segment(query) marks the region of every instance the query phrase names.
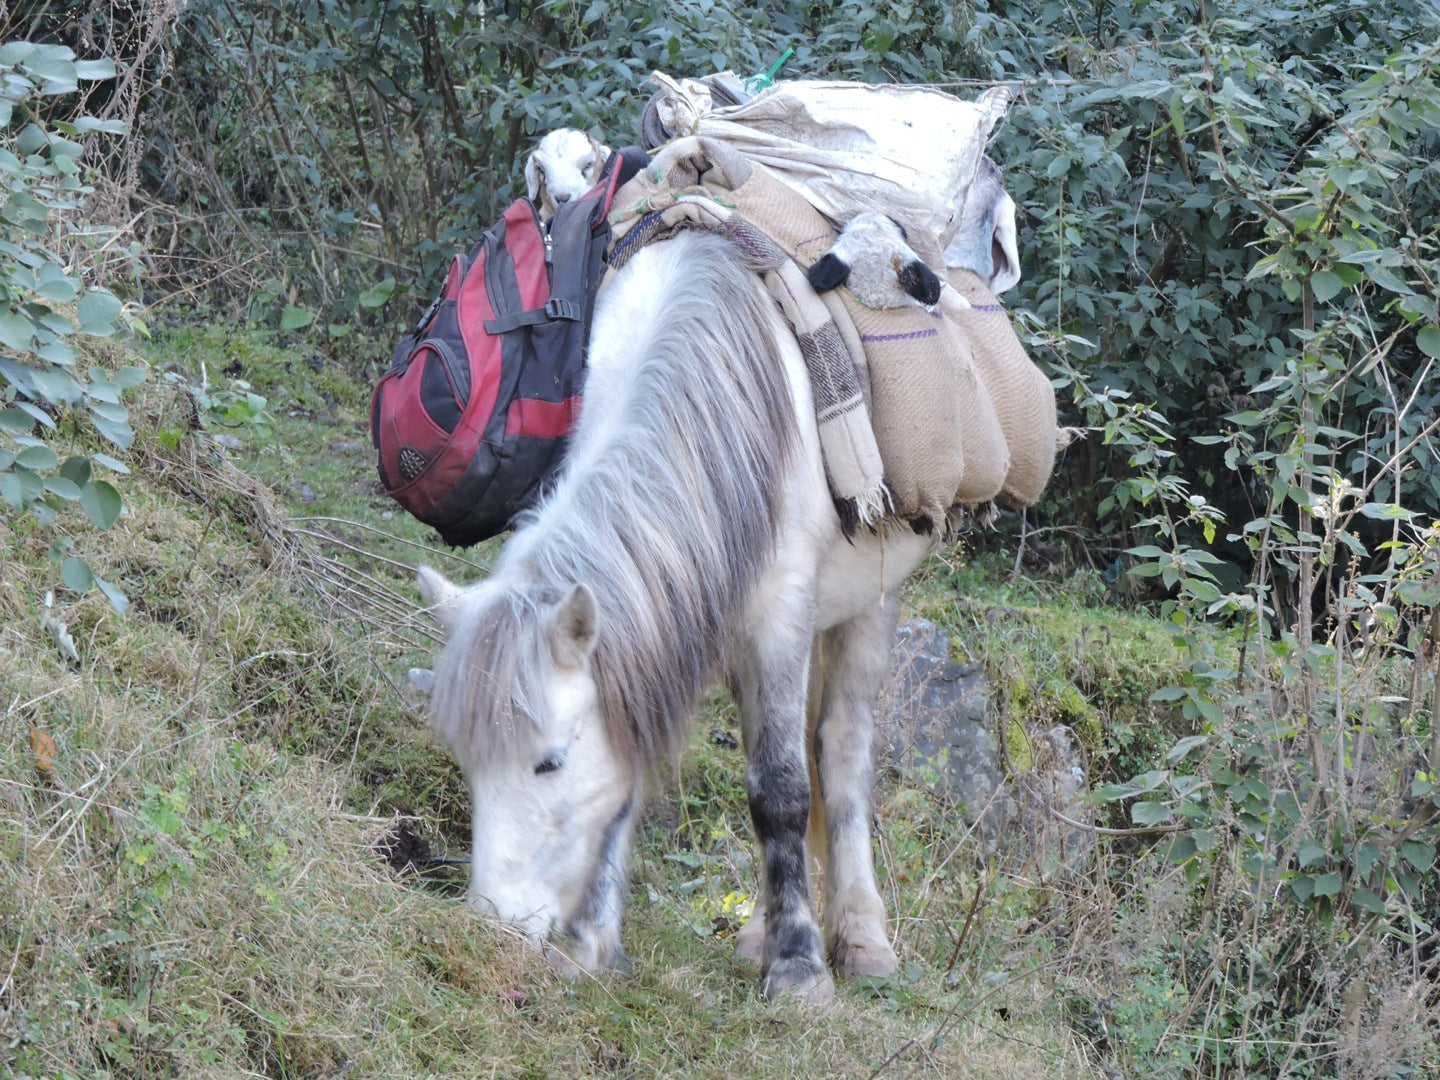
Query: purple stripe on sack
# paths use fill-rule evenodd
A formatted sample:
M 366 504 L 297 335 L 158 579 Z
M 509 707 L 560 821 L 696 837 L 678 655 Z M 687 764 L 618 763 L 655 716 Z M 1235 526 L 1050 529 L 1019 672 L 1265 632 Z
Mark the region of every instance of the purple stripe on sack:
M 1000 304 L 971 304 L 971 310 L 988 314 L 1001 314 L 1005 312 L 1005 308 Z
M 629 248 L 636 245 L 640 240 L 646 228 L 655 220 L 662 216 L 663 211 L 657 211 L 644 216 L 640 221 L 626 236 L 616 243 L 611 253 L 609 261 L 613 263 L 620 262 L 629 257 Z
M 938 334 L 934 329 L 901 334 L 883 335 L 861 335 L 861 343 L 877 343 L 908 340 L 913 340 L 934 337 Z
M 823 241 L 829 241 L 835 238 L 836 234 L 832 229 L 815 237 L 799 241 L 794 245 L 797 252 L 809 245 Z

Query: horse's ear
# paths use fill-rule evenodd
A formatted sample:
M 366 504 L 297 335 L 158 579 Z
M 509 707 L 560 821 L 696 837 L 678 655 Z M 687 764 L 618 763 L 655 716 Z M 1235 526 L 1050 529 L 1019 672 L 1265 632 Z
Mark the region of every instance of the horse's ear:
M 807 273 L 807 278 L 812 288 L 819 292 L 825 292 L 833 289 L 847 281 L 851 270 L 850 266 L 832 253 L 824 256 L 812 265 Z
M 447 634 L 454 631 L 457 612 L 457 602 L 462 590 L 437 571 L 427 566 L 421 566 L 417 572 L 417 581 L 426 606 L 432 612 Z
M 551 614 L 548 636 L 552 657 L 557 667 L 572 670 L 581 667 L 594 648 L 597 632 L 598 613 L 594 594 L 586 584 L 576 584 Z

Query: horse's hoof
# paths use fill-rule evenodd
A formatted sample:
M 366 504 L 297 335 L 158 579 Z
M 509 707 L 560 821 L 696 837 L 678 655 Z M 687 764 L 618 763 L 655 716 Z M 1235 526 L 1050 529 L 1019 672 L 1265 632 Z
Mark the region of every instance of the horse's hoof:
M 834 942 L 830 950 L 831 958 L 837 972 L 844 977 L 852 978 L 864 976 L 889 976 L 899 969 L 898 958 L 888 943 L 869 944 Z
M 810 957 L 797 957 L 773 963 L 764 978 L 762 986 L 763 992 L 768 1000 L 775 1001 L 789 997 L 809 1005 L 827 1005 L 833 1002 L 835 994 L 833 980 L 828 969 Z
M 734 945 L 737 958 L 758 965 L 762 962 L 765 932 L 765 922 L 763 916 L 755 916 L 737 931 Z
M 547 943 L 544 948 L 545 961 L 551 972 L 563 980 L 569 982 L 575 982 L 587 973 L 587 969 L 569 954 L 553 944 Z
M 629 975 L 632 966 L 627 955 L 617 942 L 603 944 L 583 939 L 573 940 L 557 942 L 547 942 L 544 948 L 547 963 L 554 974 L 567 981 L 575 981 L 586 975 L 609 971 L 621 975 Z

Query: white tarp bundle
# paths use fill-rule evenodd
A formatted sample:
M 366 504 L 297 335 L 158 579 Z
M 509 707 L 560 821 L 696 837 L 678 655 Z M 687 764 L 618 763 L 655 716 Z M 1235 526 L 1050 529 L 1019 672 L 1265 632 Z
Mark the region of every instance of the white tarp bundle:
M 649 106 L 669 138 L 698 135 L 719 139 L 772 170 L 830 219 L 843 222 L 863 209 L 888 214 L 903 224 L 926 249 L 932 236 L 943 251 L 958 229 L 964 200 L 991 133 L 1008 108 L 1011 93 L 1004 87 L 991 88 L 972 103 L 931 88 L 837 82 L 797 81 L 780 83 L 739 104 L 719 107 L 705 80 L 676 80 L 658 71 L 650 76 L 662 92 Z

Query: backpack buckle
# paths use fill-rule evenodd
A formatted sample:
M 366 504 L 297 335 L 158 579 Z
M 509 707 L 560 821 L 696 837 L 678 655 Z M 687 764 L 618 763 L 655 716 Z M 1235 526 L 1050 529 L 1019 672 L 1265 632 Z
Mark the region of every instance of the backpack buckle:
M 425 331 L 441 306 L 445 298 L 443 294 L 434 299 L 414 327 L 413 334 L 418 335 Z
M 546 303 L 544 309 L 546 315 L 553 320 L 579 321 L 581 316 L 578 303 L 566 298 L 551 298 Z

